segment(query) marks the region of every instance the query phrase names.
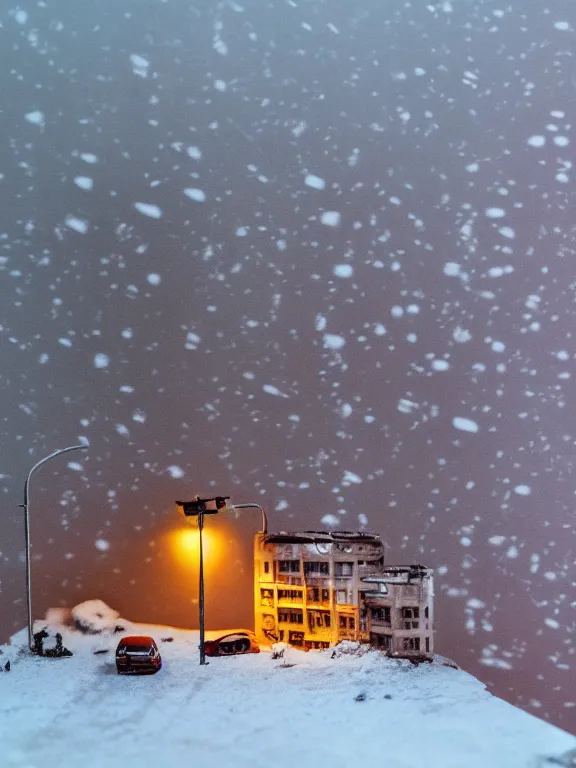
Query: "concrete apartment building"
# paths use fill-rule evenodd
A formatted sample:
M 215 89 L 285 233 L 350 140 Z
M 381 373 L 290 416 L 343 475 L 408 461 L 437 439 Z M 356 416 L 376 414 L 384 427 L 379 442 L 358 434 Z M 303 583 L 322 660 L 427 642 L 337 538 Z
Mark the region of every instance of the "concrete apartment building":
M 433 571 L 420 565 L 386 566 L 382 541 L 378 535 L 361 532 L 345 532 L 306 531 L 295 533 L 259 534 L 255 537 L 254 553 L 255 583 L 255 629 L 257 637 L 263 642 L 284 642 L 307 649 L 328 647 L 346 639 L 366 642 L 381 648 L 393 656 L 411 658 L 431 658 L 434 652 L 433 631 Z

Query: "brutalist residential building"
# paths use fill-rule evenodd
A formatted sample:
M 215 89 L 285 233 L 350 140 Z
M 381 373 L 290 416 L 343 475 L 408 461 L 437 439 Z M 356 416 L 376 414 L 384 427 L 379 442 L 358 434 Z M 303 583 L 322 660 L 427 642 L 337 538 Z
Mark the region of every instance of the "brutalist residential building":
M 433 571 L 421 565 L 385 565 L 383 543 L 378 535 L 361 532 L 304 531 L 296 533 L 258 534 L 255 539 L 255 632 L 262 642 L 284 642 L 305 648 L 326 648 L 346 639 L 367 642 L 384 650 L 392 656 L 411 658 L 432 658 L 434 650 L 433 637 Z

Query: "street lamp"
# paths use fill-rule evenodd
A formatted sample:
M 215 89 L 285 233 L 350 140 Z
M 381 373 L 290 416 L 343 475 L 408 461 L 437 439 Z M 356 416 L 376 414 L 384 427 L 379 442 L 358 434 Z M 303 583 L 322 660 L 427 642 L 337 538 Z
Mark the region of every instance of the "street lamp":
M 262 529 L 261 533 L 267 534 L 267 517 L 265 512 L 261 506 L 255 503 L 245 503 L 243 504 L 233 505 L 229 508 L 235 509 L 254 508 L 260 510 L 262 517 Z
M 76 450 L 86 450 L 90 445 L 84 444 L 69 447 L 55 451 L 35 464 L 31 469 L 24 484 L 24 504 L 19 506 L 24 508 L 25 545 L 26 565 L 26 583 L 27 605 L 28 637 L 28 647 L 31 652 L 33 649 L 33 629 L 31 599 L 31 568 L 30 545 L 30 483 L 32 476 L 37 469 L 45 463 L 58 456 L 65 453 Z
M 177 505 L 181 507 L 185 516 L 193 516 L 198 518 L 199 540 L 199 597 L 200 665 L 205 665 L 205 611 L 204 588 L 203 545 L 202 535 L 204 524 L 204 515 L 209 514 L 216 514 L 227 506 L 226 502 L 230 497 L 217 496 L 210 498 L 197 498 L 190 502 L 176 501 Z M 227 508 L 234 509 L 255 508 L 260 510 L 262 517 L 262 533 L 267 533 L 267 521 L 266 514 L 260 505 L 252 503 L 233 505 Z M 215 501 L 215 508 L 207 508 L 206 503 Z
M 216 497 L 205 499 L 198 497 L 190 502 L 176 501 L 177 505 L 182 507 L 185 516 L 193 516 L 198 518 L 199 540 L 199 618 L 200 640 L 200 665 L 206 665 L 205 654 L 205 622 L 204 599 L 204 579 L 203 556 L 203 540 L 202 533 L 204 525 L 204 516 L 207 514 L 217 514 L 219 510 L 226 506 L 226 500 L 230 497 Z M 216 505 L 216 509 L 206 509 L 206 503 L 214 501 Z

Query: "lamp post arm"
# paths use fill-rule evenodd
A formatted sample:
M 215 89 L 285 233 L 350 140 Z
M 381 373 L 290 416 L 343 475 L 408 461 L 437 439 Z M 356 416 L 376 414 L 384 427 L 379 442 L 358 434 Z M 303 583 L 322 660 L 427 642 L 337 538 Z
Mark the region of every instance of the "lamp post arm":
M 75 450 L 85 450 L 90 446 L 86 444 L 78 445 L 58 450 L 37 462 L 30 470 L 25 483 L 25 506 L 28 500 L 28 488 L 32 476 L 37 469 L 45 463 L 59 455 Z
M 255 503 L 246 503 L 244 504 L 237 504 L 233 505 L 232 509 L 237 509 L 254 508 L 260 510 L 262 517 L 262 529 L 260 533 L 267 534 L 268 530 L 268 523 L 266 514 L 263 508 L 259 505 Z
M 29 512 L 30 504 L 30 485 L 31 479 L 36 470 L 45 463 L 54 458 L 65 453 L 76 450 L 86 450 L 90 446 L 87 444 L 82 444 L 58 450 L 37 462 L 30 470 L 26 479 L 24 487 L 24 502 L 23 506 L 24 510 L 25 546 L 26 564 L 26 584 L 27 602 L 28 644 L 29 650 L 32 650 L 33 646 L 32 638 L 33 634 L 32 609 L 31 602 L 31 567 L 30 544 L 30 516 Z

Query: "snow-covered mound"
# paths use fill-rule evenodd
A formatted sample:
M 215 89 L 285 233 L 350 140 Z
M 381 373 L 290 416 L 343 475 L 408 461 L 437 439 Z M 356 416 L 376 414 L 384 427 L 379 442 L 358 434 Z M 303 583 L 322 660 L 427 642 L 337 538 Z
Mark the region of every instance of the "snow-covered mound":
M 73 621 L 71 609 L 58 607 L 59 608 L 51 608 L 47 611 L 44 623 L 44 626 L 49 627 L 53 627 L 58 629 L 64 626 L 70 626 Z
M 120 614 L 98 599 L 86 601 L 76 606 L 72 610 L 72 617 L 75 627 L 82 632 L 90 634 L 99 634 L 106 631 L 113 632 L 119 622 Z
M 153 635 L 163 657 L 163 668 L 155 676 L 121 677 L 116 674 L 114 651 L 121 634 L 86 635 L 69 626 L 59 628 L 65 644 L 75 655 L 60 660 L 27 655 L 25 630 L 14 636 L 1 657 L 12 661 L 10 673 L 0 673 L 0 765 L 4 768 L 57 768 L 80 765 L 84 768 L 141 768 L 144 760 L 148 766 L 210 768 L 318 768 L 362 768 L 377 765 L 395 768 L 539 768 L 547 757 L 559 757 L 576 747 L 574 737 L 492 696 L 479 681 L 463 671 L 446 666 L 445 660 L 415 666 L 406 661 L 390 659 L 374 649 L 366 652 L 302 651 L 289 648 L 289 663 L 268 653 L 210 659 L 210 665 L 199 667 L 198 632 L 131 623 L 129 633 Z

